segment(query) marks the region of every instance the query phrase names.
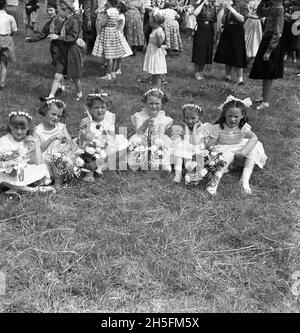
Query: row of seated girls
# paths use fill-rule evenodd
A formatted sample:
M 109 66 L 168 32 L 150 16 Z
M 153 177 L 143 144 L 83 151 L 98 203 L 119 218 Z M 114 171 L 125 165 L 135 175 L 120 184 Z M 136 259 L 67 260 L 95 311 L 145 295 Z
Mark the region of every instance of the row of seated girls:
M 130 117 L 136 133 L 128 140 L 125 135 L 115 133 L 115 115 L 109 111 L 111 104 L 110 96 L 104 92 L 96 92 L 88 95 L 86 104 L 88 116 L 81 121 L 79 135 L 75 140 L 71 138 L 63 121 L 65 117 L 65 104 L 57 99 L 47 99 L 39 110 L 43 121 L 31 130 L 32 118 L 27 112 L 11 112 L 8 117 L 8 133 L 0 139 L 0 157 L 7 152 L 18 149 L 20 153 L 27 157 L 27 161 L 22 178 L 0 171 L 0 185 L 14 191 L 37 192 L 55 191 L 55 187 L 50 186 L 50 178 L 54 178 L 54 186 L 56 181 L 50 162 L 56 144 L 66 139 L 74 145 L 106 137 L 106 156 L 112 156 L 118 153 L 119 158 L 125 159 L 131 170 L 148 169 L 144 159 L 137 159 L 136 151 L 143 151 L 143 147 L 149 145 L 149 140 L 157 147 L 162 146 L 161 155 L 161 169 L 171 174 L 173 164 L 175 172 L 174 182 L 179 184 L 182 180 L 182 174 L 185 163 L 192 158 L 192 154 L 200 150 L 213 146 L 217 151 L 222 152 L 226 163 L 224 167 L 213 175 L 208 184 L 206 190 L 212 195 L 216 195 L 219 182 L 224 173 L 228 171 L 228 167 L 235 159 L 243 162 L 243 171 L 241 179 L 241 188 L 246 193 L 251 193 L 249 180 L 255 164 L 262 169 L 267 159 L 262 145 L 248 123 L 246 109 L 249 105 L 249 99 L 241 100 L 230 95 L 221 107 L 221 114 L 216 124 L 202 123 L 203 113 L 202 107 L 196 104 L 186 104 L 182 106 L 182 122 L 174 126 L 173 119 L 162 110 L 162 106 L 167 100 L 166 94 L 158 88 L 152 88 L 144 94 L 142 100 L 146 105 L 143 109 Z M 95 172 L 101 175 L 105 169 L 109 167 L 107 159 L 99 157 L 94 169 L 90 169 L 85 175 L 84 180 L 90 182 L 94 181 Z

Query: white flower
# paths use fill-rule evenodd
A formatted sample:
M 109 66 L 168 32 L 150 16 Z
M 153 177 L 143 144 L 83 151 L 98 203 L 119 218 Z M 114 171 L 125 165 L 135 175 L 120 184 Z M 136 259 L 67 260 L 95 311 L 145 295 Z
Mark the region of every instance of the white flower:
M 212 156 L 216 156 L 217 154 L 217 152 L 215 151 L 211 151 L 210 154 Z
M 151 147 L 151 151 L 154 152 L 155 152 L 159 149 L 158 148 L 156 145 L 152 145 Z
M 95 153 L 94 156 L 97 160 L 98 159 L 101 157 L 100 154 Z
M 197 166 L 197 162 L 195 161 L 189 161 L 185 164 L 185 168 L 189 171 L 191 171 Z
M 162 156 L 163 155 L 163 151 L 159 150 L 158 149 L 157 154 L 158 156 Z
M 107 156 L 106 152 L 103 150 L 102 150 L 100 154 L 100 157 L 103 159 L 105 159 Z
M 208 171 L 204 168 L 203 168 L 200 173 L 201 177 L 205 177 L 207 175 Z
M 83 159 L 81 157 L 77 157 L 75 161 L 75 164 L 79 167 L 83 167 L 85 163 Z
M 54 158 L 61 158 L 62 156 L 62 154 L 57 152 L 53 154 Z
M 201 152 L 203 157 L 205 157 L 209 155 L 209 151 L 207 150 L 202 150 Z
M 90 147 L 86 147 L 85 150 L 88 154 L 94 155 L 96 151 L 95 150 L 94 148 Z
M 101 154 L 102 150 L 102 149 L 98 147 L 98 148 L 95 149 L 95 151 L 96 153 Z
M 135 152 L 143 152 L 147 149 L 143 146 L 139 146 L 135 148 Z

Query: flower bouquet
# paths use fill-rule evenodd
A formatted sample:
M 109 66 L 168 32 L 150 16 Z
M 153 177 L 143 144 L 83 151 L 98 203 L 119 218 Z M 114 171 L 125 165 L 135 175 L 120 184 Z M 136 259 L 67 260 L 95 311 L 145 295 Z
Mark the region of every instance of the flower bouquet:
M 159 168 L 162 164 L 162 160 L 164 155 L 167 148 L 166 148 L 164 143 L 161 139 L 157 138 L 156 137 L 153 141 L 153 142 L 149 148 L 148 146 L 149 156 L 148 154 L 149 159 L 148 160 L 150 169 L 151 168 Z
M 147 159 L 148 148 L 147 145 L 143 139 L 139 137 L 138 137 L 133 140 L 133 141 L 129 143 L 128 150 L 133 156 L 136 162 L 136 163 L 140 164 L 142 163 L 146 163 Z
M 81 170 L 84 172 L 89 172 L 94 171 L 97 169 L 96 160 L 100 159 L 104 161 L 107 159 L 107 155 L 106 150 L 108 144 L 106 140 L 93 139 L 92 141 L 85 141 L 81 146 L 79 151 L 78 152 L 78 157 L 79 157 L 83 160 L 84 164 Z
M 19 150 L 13 150 L 4 153 L 0 155 L 0 172 L 2 172 L 8 174 L 13 177 L 17 176 L 18 180 L 23 181 L 24 179 L 24 168 L 25 168 L 27 164 L 27 160 L 21 154 Z
M 185 183 L 188 184 L 198 185 L 201 180 L 205 178 L 209 181 L 216 172 L 221 170 L 226 164 L 226 162 L 222 156 L 222 152 L 217 152 L 213 146 L 207 150 L 202 150 L 198 156 L 197 161 L 193 160 L 185 163 L 186 174 L 185 175 Z

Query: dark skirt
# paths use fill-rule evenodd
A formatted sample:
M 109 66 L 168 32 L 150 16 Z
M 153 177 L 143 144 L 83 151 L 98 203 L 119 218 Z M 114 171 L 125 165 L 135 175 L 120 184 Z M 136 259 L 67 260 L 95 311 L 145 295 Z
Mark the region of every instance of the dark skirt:
M 199 65 L 210 64 L 212 63 L 213 54 L 214 36 L 214 23 L 210 22 L 205 24 L 200 21 L 198 24 L 197 29 L 194 33 L 193 41 L 192 56 L 192 62 Z
M 60 43 L 59 48 L 58 56 L 56 62 L 56 73 L 66 75 L 70 78 L 74 79 L 78 79 L 82 76 L 83 62 L 81 52 L 75 41 L 75 43 L 71 45 L 66 45 L 66 43 Z
M 282 47 L 284 52 L 289 52 L 293 51 L 293 47 L 294 35 L 293 35 L 291 30 L 293 22 L 294 21 L 288 22 L 290 21 L 284 21 L 284 24 L 281 38 L 282 42 Z
M 225 64 L 233 67 L 242 68 L 246 68 L 247 66 L 246 48 L 245 43 L 245 34 L 243 25 L 239 24 L 226 24 L 220 38 L 220 41 L 217 48 L 214 59 L 214 62 L 219 63 Z
M 263 61 L 263 56 L 267 49 L 273 33 L 272 32 L 268 33 L 265 33 L 263 37 L 249 75 L 249 78 L 254 79 L 271 79 L 269 80 L 281 78 L 283 77 L 284 62 L 283 57 L 284 59 L 284 54 L 282 44 L 282 40 L 280 39 L 278 44 L 276 48 L 272 51 L 270 57 L 268 61 Z

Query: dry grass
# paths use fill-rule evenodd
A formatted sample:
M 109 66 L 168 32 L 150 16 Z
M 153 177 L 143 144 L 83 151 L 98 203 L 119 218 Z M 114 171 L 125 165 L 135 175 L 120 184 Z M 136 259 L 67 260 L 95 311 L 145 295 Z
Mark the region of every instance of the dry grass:
M 249 113 L 252 127 L 264 144 L 269 159 L 263 171 L 256 170 L 251 180 L 255 196 L 242 196 L 237 185 L 239 173 L 232 173 L 225 176 L 220 187 L 220 194 L 215 198 L 210 198 L 201 187 L 193 188 L 173 184 L 171 179 L 157 172 L 108 172 L 94 184 L 75 183 L 50 196 L 25 195 L 19 198 L 10 198 L 0 193 L 0 270 L 5 272 L 7 277 L 6 295 L 0 297 L 0 312 L 299 312 L 299 300 L 291 292 L 291 274 L 299 268 L 299 83 L 293 73 L 296 69 L 288 64 L 285 79 L 275 82 L 271 110 L 261 112 L 251 109 Z M 167 89 L 172 99 L 165 107 L 166 112 L 176 121 L 180 120 L 180 105 L 191 100 L 203 104 L 206 110 L 205 121 L 214 121 L 218 115 L 217 107 L 229 93 L 255 98 L 259 96 L 261 83 L 247 80 L 245 87 L 235 90 L 233 86 L 222 81 L 223 68 L 215 63 L 208 79 L 203 82 L 193 81 L 190 60 L 191 42 L 184 37 L 185 52 L 181 57 L 168 59 L 169 72 Z M 0 95 L 1 121 L 5 124 L 9 110 L 24 108 L 34 115 L 38 105 L 38 96 L 49 93 L 52 75 L 49 65 L 48 41 L 30 45 L 24 42 L 24 30 L 15 37 L 18 62 L 10 68 L 6 89 Z M 142 107 L 140 99 L 147 86 L 136 83 L 143 61 L 142 54 L 124 61 L 123 76 L 115 83 L 100 82 L 96 77 L 103 73 L 96 59 L 86 59 L 83 81 L 84 94 L 98 87 L 110 90 L 114 98 L 113 111 L 117 114 L 117 126 L 130 126 L 129 116 Z M 83 106 L 72 101 L 74 93 L 62 97 L 68 104 L 68 129 L 74 137 L 77 133 L 79 120 L 83 117 Z M 74 88 L 68 82 L 68 92 Z M 41 120 L 36 114 L 36 122 Z

